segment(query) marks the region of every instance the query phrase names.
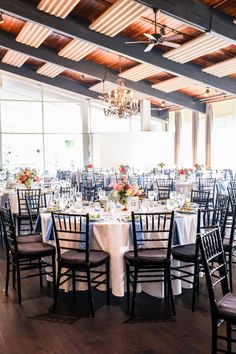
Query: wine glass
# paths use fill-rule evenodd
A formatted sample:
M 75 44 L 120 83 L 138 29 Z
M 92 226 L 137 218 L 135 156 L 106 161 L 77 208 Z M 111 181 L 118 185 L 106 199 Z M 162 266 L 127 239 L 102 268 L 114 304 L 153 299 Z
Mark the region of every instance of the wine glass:
M 68 201 L 66 196 L 62 196 L 64 197 L 59 198 L 59 206 L 62 211 L 64 211 L 67 205 Z
M 167 203 L 166 206 L 167 210 L 172 211 L 175 207 L 175 200 L 173 199 L 167 199 Z

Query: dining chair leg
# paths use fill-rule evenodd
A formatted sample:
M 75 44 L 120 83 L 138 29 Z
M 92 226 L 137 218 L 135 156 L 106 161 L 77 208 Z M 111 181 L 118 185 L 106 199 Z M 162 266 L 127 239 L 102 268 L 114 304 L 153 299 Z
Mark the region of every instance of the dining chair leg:
M 169 291 L 168 282 L 168 276 L 167 271 L 164 267 L 163 271 L 164 275 L 163 273 L 164 281 L 164 300 L 166 301 L 168 298 Z
M 75 274 L 75 270 L 72 270 L 72 280 L 73 294 L 73 300 L 75 303 L 76 299 L 76 285 Z
M 110 263 L 108 259 L 108 262 L 106 264 L 106 291 L 107 303 L 109 306 L 110 302 Z
M 192 313 L 195 309 L 195 305 L 196 293 L 198 289 L 199 283 L 199 264 L 197 261 L 194 266 L 194 277 L 193 284 L 192 303 Z
M 231 323 L 229 322 L 227 322 L 227 327 L 226 325 L 227 329 L 227 349 L 228 353 L 232 353 L 232 338 Z
M 135 302 L 136 298 L 137 285 L 138 275 L 138 267 L 136 266 L 134 267 L 134 271 L 133 288 L 133 294 L 132 299 L 131 312 L 130 316 L 133 317 L 134 313 Z
M 8 295 L 9 280 L 10 270 L 10 258 L 9 254 L 7 254 L 6 267 L 6 273 L 5 288 L 5 294 Z
M 39 259 L 39 272 L 40 284 L 40 288 L 43 288 L 43 283 L 42 268 L 41 259 Z
M 16 264 L 15 259 L 12 258 L 12 284 L 14 291 L 16 288 Z
M 89 303 L 90 301 L 91 313 L 92 317 L 94 317 L 94 309 L 93 302 L 92 287 L 91 280 L 90 269 L 89 269 L 86 271 L 87 275 L 88 289 Z
M 168 296 L 170 296 L 172 308 L 173 314 L 174 317 L 176 314 L 175 305 L 173 292 L 171 280 L 171 270 L 169 267 L 167 270 L 167 274 L 168 280 L 167 278 L 168 290 Z
M 61 273 L 61 266 L 62 265 L 58 264 L 58 268 L 57 281 L 55 289 L 54 298 L 54 302 L 53 309 L 54 313 L 56 311 L 58 296 L 60 283 Z
M 217 323 L 217 319 L 212 319 L 212 354 L 216 354 L 217 352 L 217 328 L 218 330 Z
M 22 305 L 21 304 L 21 284 L 20 269 L 20 265 L 19 260 L 16 260 L 16 268 L 17 280 L 17 284 L 18 300 L 18 304 Z
M 55 259 L 55 255 L 52 255 L 52 268 L 53 284 L 53 295 L 55 298 L 56 288 L 56 270 Z M 49 282 L 48 282 L 49 284 L 51 283 Z
M 130 304 L 130 267 L 128 263 L 126 261 L 126 280 L 127 296 L 127 311 L 129 310 Z

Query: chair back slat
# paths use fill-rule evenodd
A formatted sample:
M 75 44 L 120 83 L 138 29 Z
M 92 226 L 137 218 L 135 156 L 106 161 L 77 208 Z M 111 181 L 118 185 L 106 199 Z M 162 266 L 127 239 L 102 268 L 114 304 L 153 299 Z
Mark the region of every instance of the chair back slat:
M 26 197 L 39 198 L 40 200 L 41 193 L 41 189 L 17 189 L 17 197 L 18 205 L 19 215 L 23 215 L 28 214 L 28 211 L 26 201 Z
M 208 205 L 210 192 L 209 191 L 195 190 L 191 190 L 191 202 L 193 202 L 199 204 L 199 207 L 203 207 L 207 208 Z
M 59 260 L 61 257 L 61 250 L 68 250 L 75 249 L 79 252 L 84 252 L 85 254 L 86 262 L 89 262 L 89 252 L 90 248 L 89 231 L 89 214 L 68 214 L 62 213 L 52 212 L 53 228 L 55 236 L 58 256 Z
M 132 212 L 132 226 L 134 246 L 134 256 L 138 258 L 139 250 L 146 249 L 163 249 L 166 253 L 166 258 L 170 259 L 172 240 L 173 234 L 173 226 L 174 212 L 170 213 L 136 213 Z
M 0 216 L 3 229 L 3 231 L 6 247 L 7 252 L 11 252 L 9 251 L 12 250 L 15 252 L 17 252 L 18 251 L 16 234 L 14 225 L 13 218 L 10 208 L 8 208 L 0 207 Z
M 207 285 L 211 307 L 211 310 L 213 314 L 217 312 L 217 301 L 230 291 L 229 288 L 228 277 L 224 252 L 223 248 L 222 239 L 218 228 L 216 228 L 203 234 L 198 234 L 197 241 L 200 245 L 201 255 L 202 260 L 206 276 Z

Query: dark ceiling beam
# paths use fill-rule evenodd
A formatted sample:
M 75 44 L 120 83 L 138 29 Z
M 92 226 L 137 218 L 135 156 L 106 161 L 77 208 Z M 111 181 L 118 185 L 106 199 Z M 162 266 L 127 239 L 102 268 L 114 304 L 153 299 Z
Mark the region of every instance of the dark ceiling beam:
M 202 71 L 200 66 L 192 63 L 187 63 L 183 65 L 164 58 L 163 59 L 161 51 L 156 50 L 146 53 L 144 51 L 145 46 L 141 44 L 133 45 L 126 45 L 124 41 L 128 39 L 118 34 L 114 39 L 89 29 L 87 24 L 77 18 L 70 16 L 64 20 L 50 15 L 38 10 L 34 2 L 27 0 L 0 0 L 0 10 L 8 14 L 25 20 L 29 20 L 46 26 L 51 28 L 56 32 L 68 37 L 81 39 L 95 44 L 101 47 L 117 54 L 119 54 L 138 62 L 150 64 L 161 68 L 165 71 L 178 75 L 184 76 L 202 83 L 206 85 L 230 94 L 236 95 L 236 90 L 235 79 L 229 78 L 218 78 L 203 72 Z M 175 7 L 181 6 L 181 2 L 179 1 L 175 3 Z
M 94 77 L 100 80 L 103 80 L 105 75 L 105 70 L 104 66 L 88 61 L 84 60 L 77 62 L 58 56 L 55 50 L 42 45 L 38 48 L 35 48 L 16 42 L 14 36 L 6 32 L 0 31 L 0 47 L 14 50 L 30 56 L 31 57 L 44 61 L 48 61 L 74 71 Z M 193 102 L 192 98 L 189 96 L 179 92 L 175 92 L 167 94 L 151 87 L 150 83 L 144 81 L 136 82 L 126 80 L 126 86 L 131 89 L 141 92 L 151 97 L 153 97 L 168 101 L 180 106 L 201 112 L 205 112 L 205 104 Z M 106 81 L 116 83 L 117 78 L 117 73 L 111 70 L 107 70 L 106 75 Z
M 196 28 L 203 31 L 208 31 L 210 30 L 217 35 L 231 40 L 236 42 L 236 27 L 233 22 L 232 17 L 218 10 L 217 8 L 211 9 L 211 7 L 202 3 L 198 0 L 183 0 L 179 1 L 173 0 L 136 0 L 137 2 L 142 3 L 150 7 L 159 9 L 164 13 Z
M 4 72 L 10 73 L 21 77 L 33 80 L 42 84 L 45 84 L 71 92 L 81 95 L 83 99 L 89 98 L 95 100 L 99 99 L 99 94 L 95 92 L 88 90 L 84 85 L 80 85 L 76 82 L 72 80 L 66 80 L 63 78 L 58 76 L 52 79 L 38 74 L 31 68 L 27 66 L 22 66 L 24 67 L 19 68 L 5 64 L 0 61 L 0 69 Z M 151 112 L 151 116 L 155 118 L 168 119 L 168 112 L 164 117 L 159 115 L 159 111 L 153 110 Z
M 98 94 L 95 92 L 88 90 L 88 88 L 84 86 L 79 84 L 75 81 L 73 80 L 65 79 L 62 77 L 58 76 L 54 78 L 50 78 L 42 75 L 37 74 L 33 69 L 27 66 L 23 66 L 19 68 L 5 64 L 1 62 L 0 63 L 0 70 L 1 70 L 29 79 L 45 84 L 62 89 L 70 91 L 83 96 L 86 98 L 88 97 L 92 99 L 98 99 Z

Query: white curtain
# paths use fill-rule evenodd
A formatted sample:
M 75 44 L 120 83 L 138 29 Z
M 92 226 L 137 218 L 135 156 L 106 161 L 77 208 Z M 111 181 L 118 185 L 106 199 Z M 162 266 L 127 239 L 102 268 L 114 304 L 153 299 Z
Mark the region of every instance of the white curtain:
M 206 126 L 205 135 L 206 153 L 206 166 L 209 168 L 211 168 L 212 158 L 211 154 L 212 146 L 212 141 L 213 123 L 213 109 L 212 104 L 207 104 L 206 111 Z
M 181 140 L 182 122 L 182 118 L 181 111 L 176 111 L 175 114 L 175 165 L 178 166 L 179 166 L 180 156 L 180 148 Z
M 192 114 L 192 149 L 193 165 L 196 165 L 194 164 L 198 163 L 198 149 L 199 131 L 199 112 L 193 111 Z

